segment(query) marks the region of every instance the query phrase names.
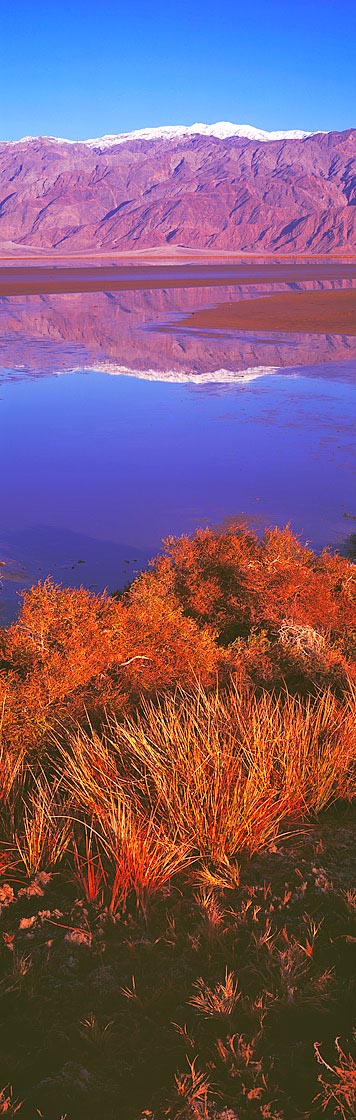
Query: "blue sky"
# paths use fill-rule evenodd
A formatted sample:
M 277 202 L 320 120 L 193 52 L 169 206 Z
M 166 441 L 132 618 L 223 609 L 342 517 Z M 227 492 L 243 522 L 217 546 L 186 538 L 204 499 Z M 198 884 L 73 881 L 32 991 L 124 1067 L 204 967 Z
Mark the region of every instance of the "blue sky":
M 124 4 L 119 0 L 14 0 L 0 5 L 0 139 L 13 139 L 26 135 L 50 134 L 76 139 L 156 125 L 230 120 L 269 129 L 302 128 L 308 130 L 341 129 L 356 125 L 356 0 L 226 0 L 198 0 L 194 3 L 176 0 L 133 0 Z

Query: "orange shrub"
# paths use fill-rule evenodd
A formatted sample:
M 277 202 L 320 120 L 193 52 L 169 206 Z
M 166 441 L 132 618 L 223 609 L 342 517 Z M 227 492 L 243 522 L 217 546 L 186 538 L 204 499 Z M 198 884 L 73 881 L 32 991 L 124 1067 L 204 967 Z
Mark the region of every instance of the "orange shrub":
M 42 748 L 55 721 L 66 724 L 72 720 L 100 722 L 106 709 L 117 711 L 136 706 L 142 693 L 151 694 L 200 681 L 206 688 L 218 678 L 226 681 L 231 673 L 240 685 L 253 684 L 271 688 L 284 682 L 295 691 L 308 691 L 324 685 L 343 690 L 350 676 L 355 676 L 356 650 L 356 566 L 339 556 L 325 552 L 319 557 L 299 542 L 289 530 L 268 529 L 261 542 L 251 530 L 240 526 L 221 532 L 205 529 L 191 538 L 168 539 L 165 551 L 122 597 L 96 596 L 85 590 L 62 589 L 49 580 L 26 593 L 17 623 L 0 633 L 0 707 L 2 714 L 2 742 L 17 752 L 27 748 Z
M 26 593 L 18 621 L 2 634 L 3 656 L 0 680 L 0 704 L 3 709 L 2 733 L 4 740 L 20 747 L 41 748 L 55 721 L 66 722 L 88 716 L 93 720 L 101 719 L 107 706 L 119 710 L 142 692 L 171 687 L 178 683 L 193 683 L 198 675 L 206 685 L 215 677 L 221 658 L 212 636 L 191 620 L 184 618 L 182 610 L 173 596 L 163 596 L 148 575 L 142 575 L 135 583 L 124 603 L 103 595 L 98 597 L 84 590 L 61 589 L 49 580 Z
M 288 528 L 267 530 L 261 542 L 249 528 L 232 527 L 223 533 L 207 529 L 198 531 L 194 538 L 182 537 L 177 540 L 170 538 L 165 542 L 167 554 L 153 563 L 153 574 L 162 589 L 173 591 L 186 614 L 203 623 L 216 626 L 223 644 L 229 644 L 234 637 L 248 634 L 253 627 L 277 629 L 286 617 L 296 623 L 308 623 L 317 629 L 322 628 L 331 635 L 342 637 L 346 628 L 353 630 L 356 638 L 356 567 L 344 558 L 325 551 L 319 556 L 300 542 Z
M 267 530 L 261 542 L 249 529 L 239 526 L 222 533 L 208 529 L 198 532 L 194 538 L 167 539 L 165 555 L 154 562 L 152 575 L 163 594 L 173 593 L 185 614 L 199 623 L 214 627 L 218 645 L 227 648 L 229 665 L 241 681 L 251 678 L 254 683 L 268 684 L 286 680 L 291 687 L 310 687 L 313 682 L 317 685 L 332 684 L 343 687 L 349 675 L 355 676 L 356 662 L 356 567 L 340 556 L 325 551 L 319 556 L 301 544 L 288 528 Z M 323 639 L 323 653 L 317 659 L 311 649 L 301 650 L 280 640 L 282 627 L 286 622 L 293 627 L 311 627 Z

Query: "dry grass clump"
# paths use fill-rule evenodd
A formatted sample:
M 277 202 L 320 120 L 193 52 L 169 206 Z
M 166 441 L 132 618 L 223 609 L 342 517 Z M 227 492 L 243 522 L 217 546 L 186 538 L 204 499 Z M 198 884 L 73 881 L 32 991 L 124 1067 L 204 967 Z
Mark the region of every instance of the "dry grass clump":
M 173 833 L 168 834 L 156 824 L 154 814 L 147 816 L 134 815 L 130 807 L 122 803 L 112 802 L 108 816 L 102 815 L 98 818 L 99 838 L 114 870 L 111 887 L 109 908 L 111 913 L 115 913 L 125 903 L 130 893 L 134 892 L 138 904 L 145 910 L 149 896 L 159 891 L 164 891 L 174 877 L 187 868 L 192 863 L 192 854 L 190 845 L 177 840 Z
M 93 821 L 96 833 L 118 869 L 121 894 L 126 897 L 130 884 L 145 883 L 145 863 L 147 880 L 144 889 L 155 888 L 193 859 L 211 860 L 222 873 L 240 850 L 258 851 L 275 838 L 282 826 L 320 812 L 338 798 L 349 798 L 353 796 L 356 752 L 355 699 L 353 692 L 341 703 L 328 691 L 312 702 L 281 694 L 241 695 L 234 686 L 224 693 L 209 694 L 200 688 L 189 694 L 180 692 L 156 702 L 143 701 L 139 717 L 121 722 L 113 716 L 100 734 L 94 730 L 76 732 L 60 750 L 63 783 L 78 809 Z
M 331 1114 L 341 1116 L 343 1120 L 352 1120 L 356 1112 L 356 1059 L 351 1053 L 345 1053 L 338 1038 L 334 1041 L 337 1054 L 337 1058 L 334 1065 L 329 1064 L 322 1055 L 319 1044 L 315 1042 L 314 1047 L 317 1059 L 322 1068 L 318 1079 L 322 1087 L 318 1099 L 321 1103 L 323 1111 L 328 1110 L 330 1105 L 334 1104 L 334 1108 Z M 353 1031 L 353 1040 L 356 1044 L 356 1031 Z
M 199 1069 L 197 1063 L 198 1061 L 196 1057 L 191 1061 L 187 1057 L 187 1064 L 189 1068 L 189 1072 L 176 1074 L 175 1079 L 178 1103 L 174 1109 L 175 1120 L 210 1120 L 211 1114 L 208 1107 L 209 1087 L 209 1077 Z
M 139 719 L 109 719 L 101 732 L 77 729 L 66 742 L 52 741 L 52 754 L 38 772 L 27 773 L 21 803 L 14 805 L 18 866 L 0 888 L 1 933 L 0 950 L 0 1085 L 15 1087 L 3 1093 L 3 1110 L 33 1120 L 37 1116 L 117 1120 L 118 1108 L 134 1120 L 227 1120 L 236 1115 L 251 1120 L 299 1120 L 301 1115 L 351 1120 L 354 1106 L 354 1065 L 348 1040 L 330 1059 L 330 1038 L 349 1039 L 353 1000 L 350 982 L 355 936 L 353 807 L 317 818 L 315 805 L 328 806 L 342 790 L 352 797 L 354 700 L 351 694 L 341 702 L 331 694 L 309 702 L 284 694 L 240 695 L 235 687 L 210 695 L 201 689 L 143 703 Z M 217 811 L 224 790 L 223 814 Z
M 17 781 L 20 778 L 24 763 L 25 755 L 25 748 L 20 745 L 17 750 L 11 749 L 11 745 L 6 742 L 6 737 L 3 733 L 5 710 L 5 697 L 4 697 L 0 714 L 0 805 L 7 804 Z
M 235 858 L 243 851 L 253 854 L 268 845 L 283 831 L 298 828 L 338 799 L 353 799 L 356 749 L 355 695 L 352 689 L 341 702 L 329 690 L 315 699 L 303 699 L 280 693 L 241 693 L 233 683 L 227 690 L 210 693 L 199 687 L 188 694 L 181 690 L 153 702 L 142 698 L 139 715 L 121 721 L 115 716 L 108 717 L 101 731 L 79 728 L 53 741 L 47 769 L 25 771 L 23 789 L 3 827 L 2 861 L 5 867 L 15 863 L 28 877 L 69 862 L 88 902 L 105 901 L 113 915 L 125 906 L 131 893 L 144 910 L 151 895 L 167 890 L 172 879 L 191 868 L 196 882 L 209 893 L 217 888 L 234 888 L 240 880 Z
M 23 1101 L 16 1100 L 14 1099 L 12 1086 L 5 1086 L 0 1092 L 0 1115 L 7 1115 L 8 1120 L 18 1114 L 22 1107 Z
M 237 1002 L 240 997 L 238 990 L 238 982 L 233 973 L 226 968 L 224 981 L 217 983 L 213 989 L 200 977 L 194 985 L 197 990 L 197 994 L 191 997 L 190 1003 L 194 1007 L 205 1017 L 213 1017 L 218 1016 L 228 1017 L 232 1015 L 235 1009 Z
M 20 858 L 27 875 L 31 877 L 41 870 L 47 870 L 57 865 L 63 858 L 71 839 L 72 827 L 69 811 L 69 803 L 62 798 L 59 781 L 51 782 L 43 771 L 38 776 L 34 776 L 31 789 L 24 799 L 20 819 L 20 832 L 16 831 L 15 839 Z

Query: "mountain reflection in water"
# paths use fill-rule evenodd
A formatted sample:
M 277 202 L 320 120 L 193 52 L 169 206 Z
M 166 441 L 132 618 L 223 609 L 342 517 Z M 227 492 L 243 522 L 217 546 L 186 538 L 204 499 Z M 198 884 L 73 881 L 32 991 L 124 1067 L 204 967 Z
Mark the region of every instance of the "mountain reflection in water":
M 202 380 L 223 382 L 236 379 L 236 375 L 253 376 L 260 370 L 277 369 L 346 361 L 356 357 L 356 336 L 290 334 L 234 332 L 216 337 L 184 331 L 164 331 L 164 324 L 171 326 L 185 314 L 210 304 L 254 297 L 276 290 L 276 285 L 266 284 L 217 287 L 51 295 L 11 296 L 0 300 L 0 377 L 44 376 L 65 371 L 93 369 L 109 373 L 132 374 L 148 378 L 179 381 Z M 294 284 L 278 283 L 278 291 L 311 290 L 352 286 L 354 281 L 300 281 Z

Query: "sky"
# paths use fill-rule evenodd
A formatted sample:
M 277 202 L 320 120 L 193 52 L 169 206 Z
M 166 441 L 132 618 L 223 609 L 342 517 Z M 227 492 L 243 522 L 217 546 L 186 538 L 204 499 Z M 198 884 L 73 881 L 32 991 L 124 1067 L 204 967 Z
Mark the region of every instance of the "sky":
M 253 125 L 267 130 L 300 128 L 309 131 L 340 129 L 356 126 L 356 0 L 206 0 L 125 0 L 35 0 L 14 0 L 10 3 L 0 2 L 0 139 L 16 139 L 28 135 L 49 135 L 82 139 L 152 126 L 224 121 Z

